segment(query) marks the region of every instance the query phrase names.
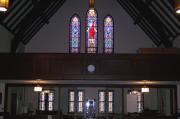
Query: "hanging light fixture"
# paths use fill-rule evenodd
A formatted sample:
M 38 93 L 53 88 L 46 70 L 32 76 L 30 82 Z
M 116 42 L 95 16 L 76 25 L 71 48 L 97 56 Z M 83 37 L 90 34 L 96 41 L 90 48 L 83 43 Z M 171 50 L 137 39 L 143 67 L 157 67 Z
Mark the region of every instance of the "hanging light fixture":
M 90 9 L 94 9 L 95 0 L 89 0 L 89 7 Z
M 6 12 L 8 9 L 9 4 L 9 0 L 0 0 L 0 12 Z
M 41 92 L 42 91 L 42 87 L 40 86 L 35 86 L 34 88 L 34 92 Z
M 141 92 L 144 93 L 148 93 L 149 92 L 149 88 L 145 86 L 144 85 L 141 89 Z
M 141 92 L 144 93 L 148 93 L 150 91 L 148 87 L 146 85 L 146 81 L 144 81 L 144 84 L 142 88 L 141 87 Z
M 180 0 L 175 0 L 175 12 L 178 14 L 180 14 Z
M 34 92 L 41 92 L 42 91 L 42 87 L 38 84 L 40 84 L 40 79 L 37 79 L 36 84 L 37 82 L 37 86 L 34 87 Z

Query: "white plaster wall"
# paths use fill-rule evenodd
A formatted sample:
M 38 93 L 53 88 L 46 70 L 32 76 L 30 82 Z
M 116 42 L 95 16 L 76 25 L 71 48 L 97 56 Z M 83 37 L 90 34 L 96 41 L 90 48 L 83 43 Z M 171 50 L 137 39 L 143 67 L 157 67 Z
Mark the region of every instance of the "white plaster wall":
M 64 53 L 68 53 L 69 51 L 69 25 L 70 17 L 75 13 L 76 13 L 80 16 L 81 20 L 82 27 L 81 30 L 81 53 L 85 53 L 85 22 L 86 14 L 88 7 L 88 0 L 76 0 L 76 2 L 73 1 L 75 0 L 67 0 L 63 6 L 60 9 L 50 20 L 50 24 L 44 26 L 33 38 L 26 46 L 25 52 L 49 52 Z M 114 28 L 115 34 L 115 53 L 135 53 L 138 48 L 142 48 L 146 47 L 146 48 L 155 46 L 152 42 L 142 30 L 137 26 L 133 24 L 133 20 L 129 16 L 119 4 L 116 0 L 97 0 L 95 4 L 95 9 L 97 9 L 98 15 L 98 27 L 99 31 L 98 36 L 98 47 L 99 53 L 102 53 L 103 45 L 103 19 L 107 14 L 111 14 L 113 16 L 115 24 L 115 30 Z
M 137 112 L 137 95 L 133 95 L 127 94 L 127 112 L 132 113 Z
M 13 39 L 13 35 L 2 26 L 0 24 L 0 53 L 6 53 L 10 52 L 11 42 L 12 37 Z

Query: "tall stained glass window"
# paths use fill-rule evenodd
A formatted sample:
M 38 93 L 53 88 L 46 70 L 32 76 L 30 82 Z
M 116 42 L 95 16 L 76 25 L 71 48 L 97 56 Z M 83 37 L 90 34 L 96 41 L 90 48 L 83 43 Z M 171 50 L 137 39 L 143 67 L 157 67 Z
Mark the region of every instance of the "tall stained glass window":
M 114 96 L 113 91 L 108 91 L 108 113 L 113 113 L 113 106 L 114 100 L 113 102 L 114 98 L 113 100 Z
M 87 13 L 86 24 L 86 52 L 89 53 L 96 53 L 97 51 L 97 46 L 98 48 L 97 43 L 97 36 L 98 32 L 97 23 L 97 14 L 96 10 L 92 9 L 89 9 Z
M 40 95 L 39 110 L 41 111 L 45 111 L 45 92 L 41 92 Z
M 113 53 L 114 45 L 114 40 L 113 42 L 114 36 L 114 27 L 113 18 L 112 17 L 108 15 L 108 16 L 105 17 L 104 22 L 104 53 L 110 54 Z
M 54 92 L 49 92 L 48 97 L 48 109 L 49 111 L 53 111 L 54 103 Z
M 79 53 L 80 51 L 80 35 L 81 37 L 80 30 L 80 20 L 78 16 L 79 15 L 73 15 L 72 19 L 71 17 L 70 26 L 70 53 Z
M 45 90 L 41 92 L 40 93 L 39 109 L 41 111 L 53 111 L 54 107 L 54 90 Z
M 100 91 L 99 94 L 99 113 L 105 113 L 105 91 Z
M 82 91 L 78 91 L 78 107 L 77 111 L 81 113 L 83 112 L 84 98 L 84 92 Z
M 71 113 L 75 112 L 75 91 L 71 91 L 73 90 L 69 91 L 69 100 L 68 98 L 69 102 L 69 112 Z

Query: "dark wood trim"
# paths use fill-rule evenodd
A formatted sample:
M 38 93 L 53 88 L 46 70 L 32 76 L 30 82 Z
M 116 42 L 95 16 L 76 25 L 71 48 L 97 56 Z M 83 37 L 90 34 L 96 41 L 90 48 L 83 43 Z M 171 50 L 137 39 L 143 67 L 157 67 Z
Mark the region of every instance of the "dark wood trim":
M 141 87 L 145 85 L 143 84 L 137 84 L 139 85 L 133 84 L 41 84 L 42 87 L 55 86 L 64 87 L 68 87 L 71 89 L 69 90 L 74 90 L 75 92 L 74 88 L 79 87 L 99 87 L 114 88 L 121 88 L 119 87 L 124 88 L 141 88 Z M 33 87 L 37 85 L 35 84 L 17 84 L 19 83 L 13 84 L 10 83 L 6 84 L 7 88 L 10 87 Z M 146 85 L 150 88 L 174 88 L 177 86 L 175 85 L 159 85 L 161 84 L 157 85 L 152 84 L 150 85 Z
M 148 54 L 150 55 L 144 54 L 60 54 L 56 53 L 52 54 L 50 53 L 40 54 L 36 54 L 31 53 L 27 54 L 0 54 L 0 78 L 6 80 L 33 80 L 37 79 L 50 80 L 92 80 L 98 80 L 105 81 L 103 80 L 114 81 L 138 81 L 142 80 L 157 81 L 180 81 L 180 69 L 179 71 L 180 64 L 179 59 L 180 61 L 180 55 L 176 54 L 177 55 L 167 54 Z M 96 68 L 95 72 L 91 73 L 87 71 L 87 66 L 91 64 L 94 65 Z
M 5 92 L 4 97 L 5 95 L 4 100 L 4 119 L 5 119 L 9 118 L 7 117 L 8 115 L 7 107 L 8 103 L 8 87 L 9 87 L 6 83 L 5 86 Z

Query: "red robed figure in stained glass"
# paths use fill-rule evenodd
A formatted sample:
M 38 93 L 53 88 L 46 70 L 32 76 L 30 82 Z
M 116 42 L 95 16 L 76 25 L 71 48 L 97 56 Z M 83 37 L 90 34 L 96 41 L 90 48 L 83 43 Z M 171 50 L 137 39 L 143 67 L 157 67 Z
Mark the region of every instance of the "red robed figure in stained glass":
M 90 39 L 94 39 L 95 37 L 95 32 L 94 23 L 93 21 L 92 25 L 89 30 L 89 37 Z

